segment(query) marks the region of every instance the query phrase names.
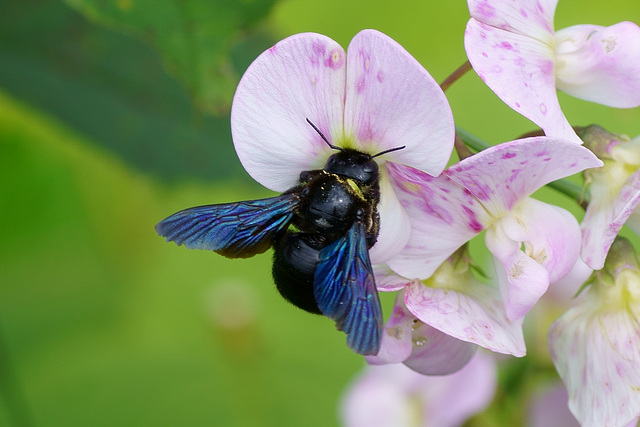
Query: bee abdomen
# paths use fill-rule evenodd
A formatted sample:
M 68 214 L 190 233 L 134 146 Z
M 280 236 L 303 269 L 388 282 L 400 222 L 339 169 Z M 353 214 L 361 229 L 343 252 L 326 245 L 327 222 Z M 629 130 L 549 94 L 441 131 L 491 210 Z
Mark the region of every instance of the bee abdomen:
M 321 314 L 314 295 L 314 275 L 319 259 L 320 248 L 313 236 L 302 233 L 285 232 L 274 244 L 274 259 L 272 273 L 274 281 L 278 290 L 283 297 L 294 305 L 306 311 L 317 314 Z

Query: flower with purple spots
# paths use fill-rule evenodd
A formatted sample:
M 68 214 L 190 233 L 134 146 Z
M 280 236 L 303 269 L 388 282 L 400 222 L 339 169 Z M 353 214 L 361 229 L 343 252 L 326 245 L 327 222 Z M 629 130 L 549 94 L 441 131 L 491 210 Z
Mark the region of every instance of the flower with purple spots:
M 591 198 L 581 225 L 583 235 L 582 258 L 589 267 L 598 270 L 603 267 L 608 250 L 625 222 L 635 233 L 640 235 L 640 211 L 637 207 L 640 203 L 640 136 L 632 140 L 623 135 L 615 135 L 597 126 L 591 126 L 580 132 L 586 146 L 605 162 L 603 168 L 585 171 L 590 190 Z
M 444 261 L 463 244 L 485 229 L 485 244 L 496 259 L 496 273 L 508 320 L 513 321 L 521 319 L 546 291 L 549 285 L 560 279 L 572 269 L 579 255 L 581 238 L 580 229 L 575 217 L 562 208 L 535 200 L 528 196 L 549 182 L 574 174 L 588 168 L 601 166 L 602 162 L 586 148 L 562 139 L 535 137 L 504 143 L 485 150 L 454 165 L 437 177 L 432 177 L 414 169 L 399 165 L 389 165 L 391 182 L 397 190 L 398 197 L 409 215 L 411 227 L 410 239 L 401 253 L 388 261 L 389 268 L 404 278 L 422 280 L 429 278 Z M 407 306 L 412 305 L 411 294 L 422 299 L 423 292 L 407 292 Z
M 576 142 L 582 143 L 561 111 L 556 92 L 557 88 L 578 98 L 618 108 L 632 108 L 640 105 L 640 27 L 632 22 L 622 22 L 609 27 L 593 25 L 578 25 L 555 31 L 553 21 L 557 0 L 467 0 L 471 16 L 465 32 L 465 46 L 468 57 L 474 69 L 489 87 L 509 106 L 541 127 L 548 136 L 562 137 Z
M 375 30 L 365 30 L 355 35 L 346 53 L 339 44 L 325 36 L 313 33 L 298 34 L 284 39 L 258 57 L 247 70 L 238 86 L 232 107 L 231 122 L 234 145 L 244 167 L 254 179 L 269 189 L 282 192 L 297 184 L 302 171 L 322 168 L 333 151 L 307 122 L 309 118 L 334 146 L 349 148 L 373 155 L 389 149 L 406 147 L 375 158 L 380 165 L 381 202 L 378 208 L 381 217 L 378 241 L 370 250 L 372 263 L 381 262 L 400 251 L 408 239 L 409 227 L 405 212 L 394 193 L 385 164 L 399 163 L 411 166 L 433 176 L 441 173 L 450 158 L 455 133 L 452 115 L 447 99 L 439 86 L 424 68 L 395 41 Z
M 628 240 L 618 238 L 612 245 L 603 270 L 597 271 L 575 307 L 571 308 L 551 326 L 548 337 L 550 352 L 557 370 L 566 386 L 569 396 L 569 408 L 582 426 L 590 427 L 635 425 L 640 417 L 640 331 L 640 263 L 634 249 Z
M 383 291 L 393 291 L 400 289 L 393 311 L 383 330 L 380 352 L 375 356 L 368 356 L 367 361 L 371 364 L 403 363 L 415 371 L 428 375 L 446 375 L 458 371 L 467 364 L 480 346 L 492 351 L 519 357 L 524 356 L 526 351 L 522 329 L 522 319 L 511 321 L 507 319 L 504 306 L 497 288 L 480 283 L 472 274 L 467 246 L 463 246 L 450 257 L 428 278 L 423 280 L 403 278 L 387 268 L 378 267 L 376 273 L 379 289 Z
M 491 355 L 479 352 L 462 370 L 450 375 L 434 377 L 420 375 L 401 365 L 369 366 L 352 382 L 342 400 L 341 411 L 341 419 L 346 427 L 438 426 L 462 426 L 466 420 L 485 409 L 494 397 L 497 386 L 497 373 L 496 364 Z

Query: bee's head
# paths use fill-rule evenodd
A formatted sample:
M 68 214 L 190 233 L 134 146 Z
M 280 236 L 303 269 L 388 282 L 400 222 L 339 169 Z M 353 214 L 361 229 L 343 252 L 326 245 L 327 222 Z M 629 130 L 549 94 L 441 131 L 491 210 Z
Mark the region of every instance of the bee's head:
M 365 184 L 374 184 L 378 179 L 378 174 L 379 168 L 372 156 L 352 149 L 341 149 L 338 153 L 331 155 L 327 161 L 324 168 L 326 172 L 344 176 L 348 178 L 353 179 Z
M 316 131 L 329 146 L 330 148 L 340 151 L 330 156 L 325 165 L 324 171 L 344 176 L 361 182 L 365 184 L 374 184 L 378 179 L 379 166 L 373 158 L 387 153 L 405 148 L 405 146 L 397 147 L 385 150 L 374 155 L 367 154 L 353 149 L 342 148 L 330 143 L 321 131 L 307 118 L 307 121 Z

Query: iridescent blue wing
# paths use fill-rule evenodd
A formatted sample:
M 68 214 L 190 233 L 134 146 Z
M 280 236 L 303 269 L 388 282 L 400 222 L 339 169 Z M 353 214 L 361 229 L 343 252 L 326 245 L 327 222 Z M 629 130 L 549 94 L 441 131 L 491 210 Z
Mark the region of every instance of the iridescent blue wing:
M 170 216 L 157 224 L 155 228 L 158 234 L 179 245 L 183 245 L 191 249 L 211 250 L 230 258 L 247 258 L 265 251 L 271 246 L 272 237 L 279 232 L 287 228 L 300 203 L 299 195 L 293 193 L 271 198 L 233 203 L 202 206 L 184 210 Z
M 364 226 L 361 222 L 356 221 L 345 236 L 333 242 L 321 250 L 320 257 L 314 276 L 314 294 L 320 311 L 326 316 L 334 320 L 338 329 L 346 333 L 348 346 L 357 353 L 365 355 L 374 355 L 379 352 L 383 322 L 382 312 L 369 257 Z

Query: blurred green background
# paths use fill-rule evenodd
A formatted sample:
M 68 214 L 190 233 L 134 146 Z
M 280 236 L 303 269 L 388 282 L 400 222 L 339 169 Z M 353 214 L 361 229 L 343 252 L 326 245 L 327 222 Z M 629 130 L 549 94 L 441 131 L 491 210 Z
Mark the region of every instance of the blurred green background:
M 345 387 L 365 362 L 347 348 L 330 320 L 305 314 L 282 300 L 271 283 L 269 254 L 246 260 L 229 260 L 211 253 L 187 250 L 165 242 L 153 232 L 155 223 L 175 211 L 191 206 L 269 196 L 269 192 L 250 180 L 235 156 L 229 130 L 229 106 L 238 78 L 255 57 L 278 40 L 296 32 L 313 31 L 326 34 L 346 46 L 353 35 L 363 28 L 376 28 L 396 39 L 440 81 L 464 62 L 463 33 L 469 13 L 463 0 L 382 1 L 224 0 L 5 0 L 0 3 L 0 300 L 0 426 L 214 425 L 227 426 L 339 425 L 338 406 Z M 511 140 L 535 127 L 504 105 L 470 72 L 447 92 L 458 125 L 492 143 Z M 638 0 L 566 0 L 557 7 L 556 28 L 582 23 L 609 25 L 624 20 L 640 21 Z M 597 123 L 619 133 L 640 135 L 640 109 L 615 110 L 560 95 L 568 119 L 577 125 Z

